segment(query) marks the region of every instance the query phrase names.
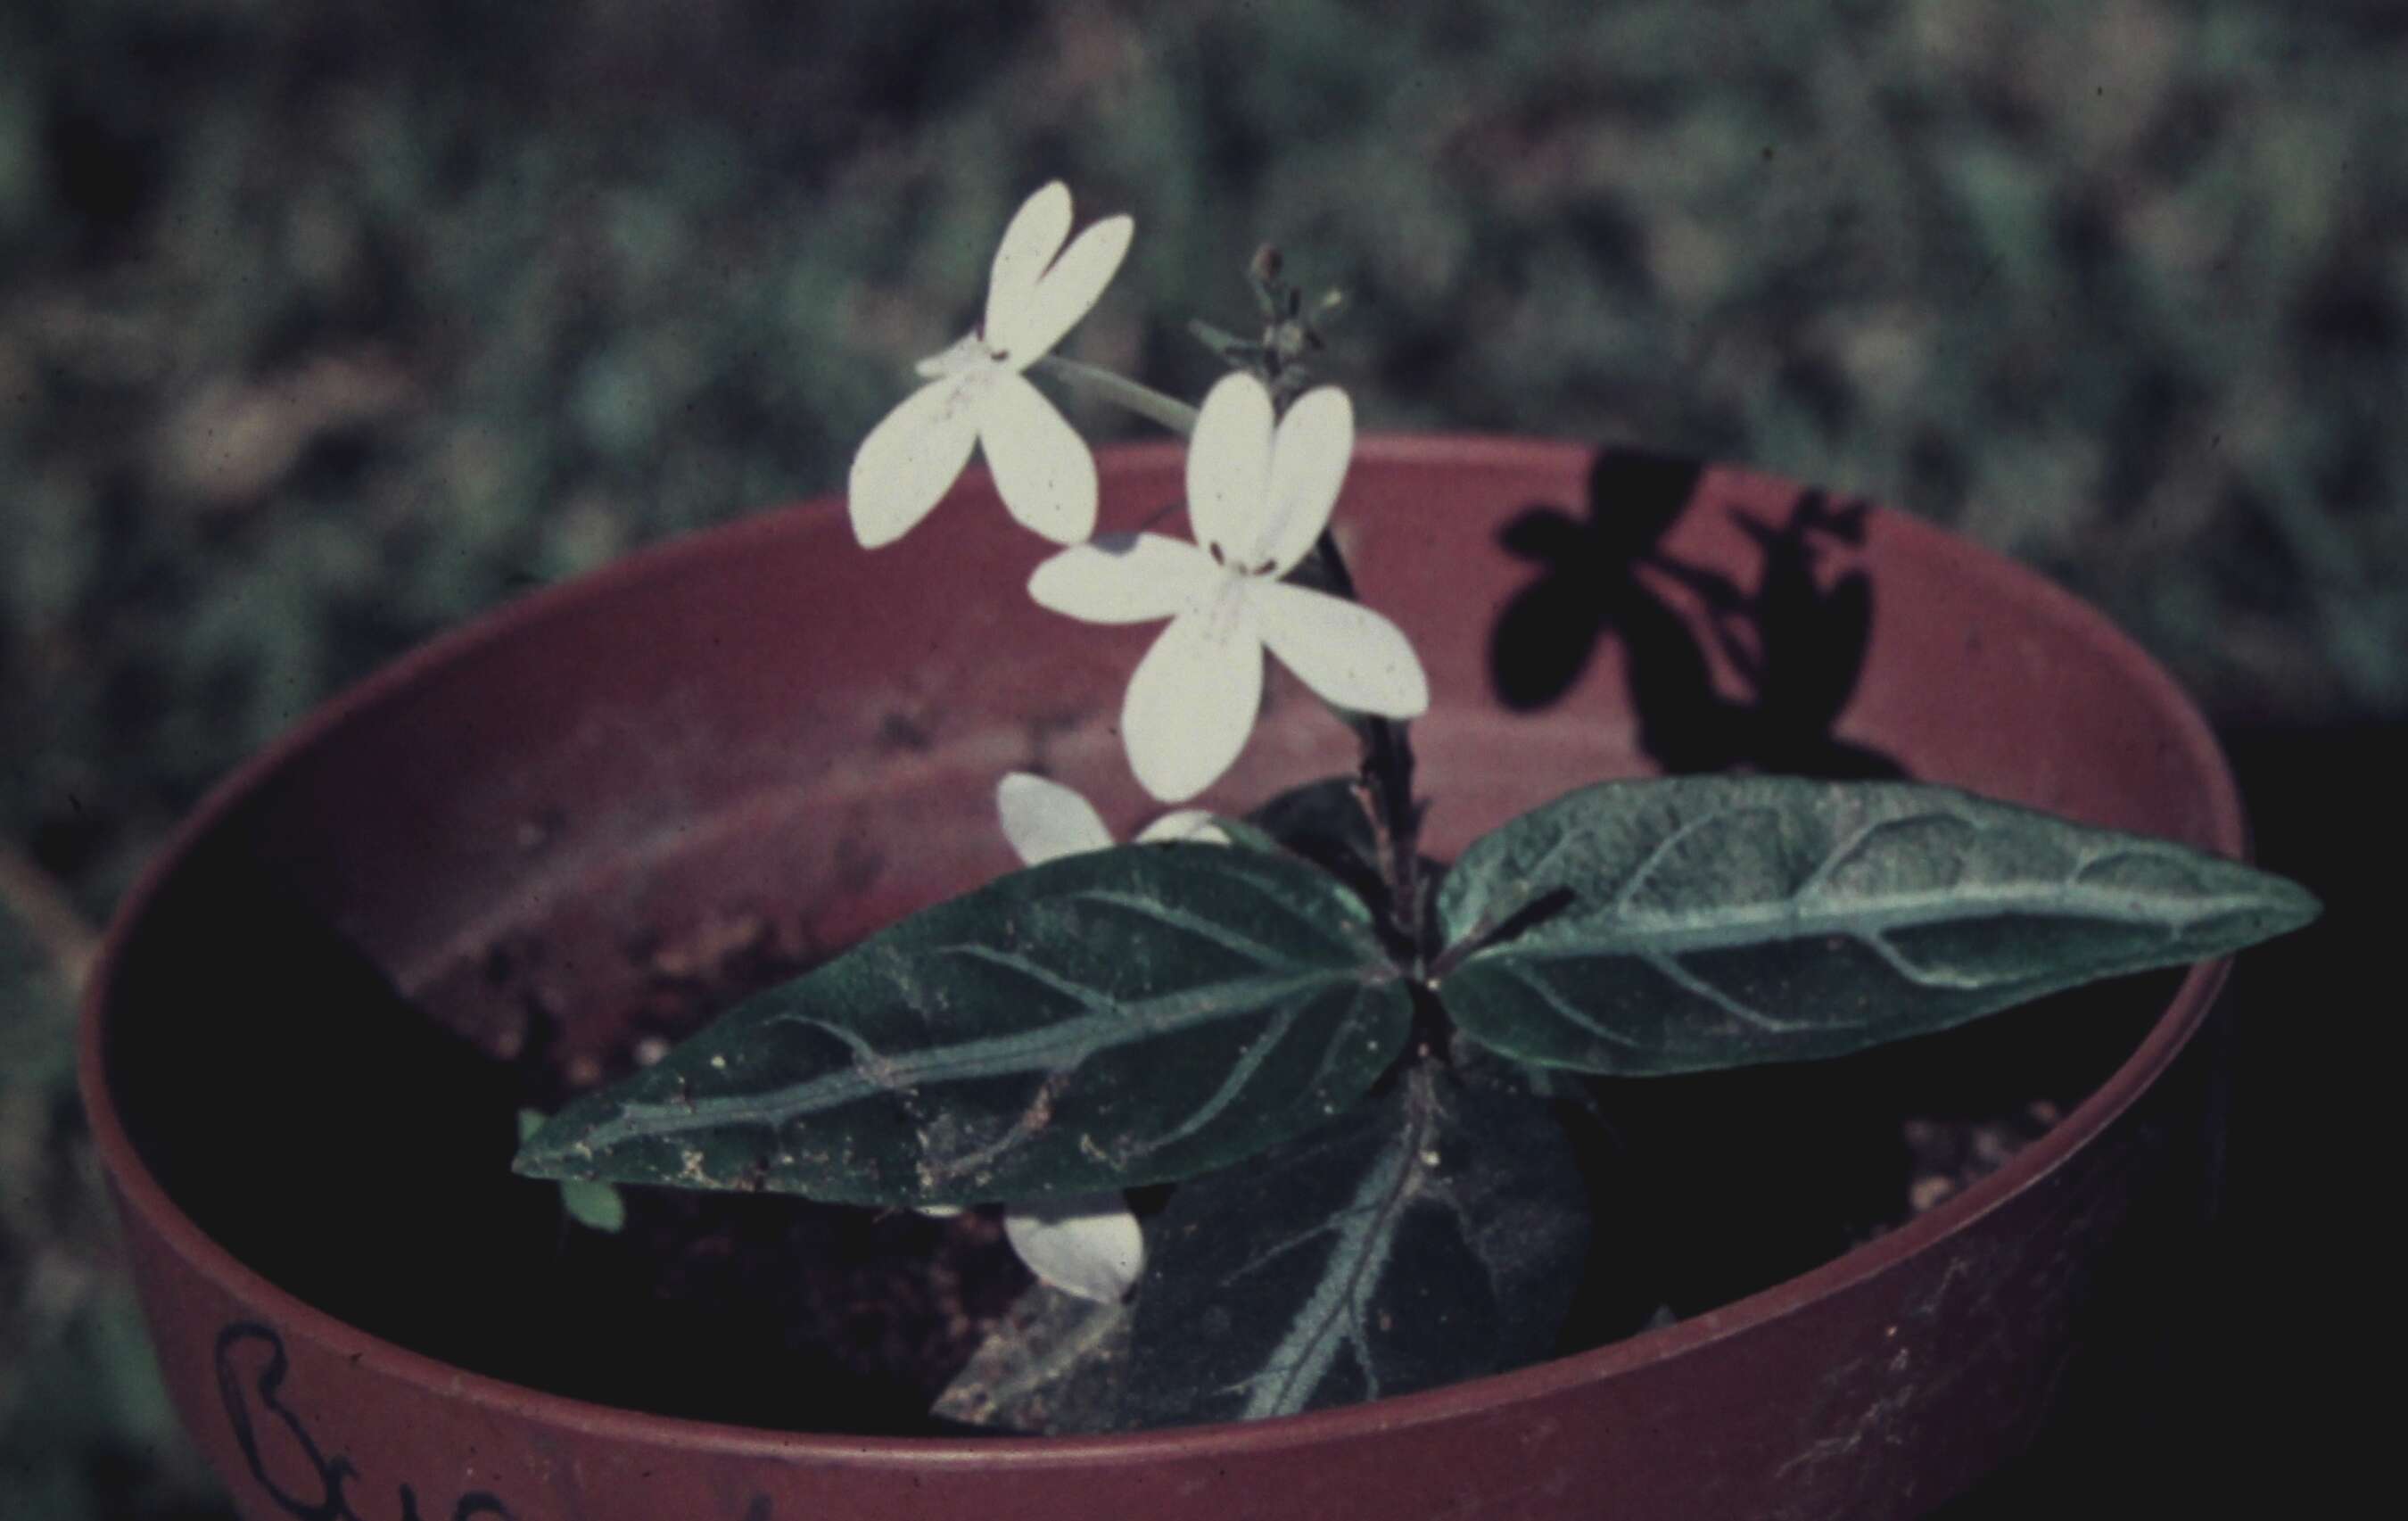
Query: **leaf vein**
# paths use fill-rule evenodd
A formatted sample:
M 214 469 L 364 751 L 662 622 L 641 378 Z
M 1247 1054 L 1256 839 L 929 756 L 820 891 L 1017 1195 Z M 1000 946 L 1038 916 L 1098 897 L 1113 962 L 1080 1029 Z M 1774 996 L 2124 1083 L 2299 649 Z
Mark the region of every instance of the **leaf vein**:
M 1668 954 L 1650 954 L 1641 957 L 1644 963 L 1680 987 L 1711 1003 L 1732 1017 L 1774 1034 L 1788 1034 L 1813 1027 L 1806 1022 L 1783 1021 L 1758 1010 L 1691 970 Z
M 1283 1043 L 1298 1020 L 1305 1005 L 1291 1006 L 1273 1017 L 1268 1028 L 1247 1044 L 1221 1084 L 1186 1119 L 1170 1131 L 1135 1146 L 1133 1155 L 1147 1155 L 1188 1138 L 1218 1118 L 1248 1085 L 1273 1050 Z
M 1638 892 L 1669 856 L 1687 839 L 1709 825 L 1729 817 L 1753 813 L 1770 813 L 1778 820 L 1777 811 L 1760 807 L 1712 809 L 1684 823 L 1657 843 L 1641 862 L 1614 895 L 1612 912 L 1619 913 L 1626 910 Z
M 1866 853 L 1877 835 L 1926 825 L 1935 820 L 1955 823 L 1979 835 L 1984 826 L 1955 813 L 1935 810 L 1905 815 L 1875 819 L 1859 825 L 1854 832 L 1827 854 L 1823 862 L 1788 896 L 1791 901 L 1799 904 L 1813 897 L 1833 875 Z
M 1194 914 L 1136 895 L 1103 889 L 1092 889 L 1069 895 L 1073 901 L 1098 902 L 1126 910 L 1249 958 L 1265 969 L 1293 968 L 1304 965 L 1296 958 L 1250 938 Z
M 1496 970 L 1520 983 L 1561 1018 L 1588 1033 L 1613 1044 L 1633 1050 L 1647 1050 L 1644 1042 L 1598 1021 L 1564 997 L 1560 992 L 1540 979 L 1533 969 L 1508 960 L 1493 964 Z
M 618 1116 L 594 1126 L 586 1143 L 599 1148 L 637 1135 L 676 1134 L 729 1124 L 761 1123 L 775 1126 L 882 1093 L 921 1087 L 933 1083 L 968 1081 L 1075 1066 L 1096 1053 L 1200 1025 L 1255 1014 L 1295 994 L 1309 993 L 1337 975 L 1321 970 L 1281 977 L 1255 977 L 1107 1008 L 1046 1026 L 881 1058 L 875 1074 L 852 1068 L 758 1094 L 723 1095 L 684 1102 L 624 1104 Z

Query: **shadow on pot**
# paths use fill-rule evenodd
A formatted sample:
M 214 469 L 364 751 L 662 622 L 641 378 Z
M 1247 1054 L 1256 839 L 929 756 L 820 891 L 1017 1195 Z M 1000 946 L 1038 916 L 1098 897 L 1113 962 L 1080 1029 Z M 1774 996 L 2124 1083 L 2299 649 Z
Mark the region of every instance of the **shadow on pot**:
M 2119 983 L 2062 994 L 2002 1019 L 1839 1060 L 1668 1077 L 1584 1080 L 1583 1107 L 1597 1216 L 1624 1222 L 1622 1249 L 1591 1261 L 1564 1350 L 1598 1345 L 1662 1321 L 1703 1313 L 1809 1270 L 1947 1198 L 2011 1156 L 2104 1080 L 2147 1026 L 2130 1009 L 2151 1007 L 2180 979 L 2165 975 L 2146 997 Z M 1489 636 L 1490 683 L 1506 707 L 1531 713 L 1566 703 L 1606 646 L 1616 645 L 1639 751 L 1667 775 L 1739 770 L 1843 780 L 1903 779 L 1908 771 L 1893 755 L 1834 732 L 1857 689 L 1874 637 L 1875 585 L 1856 553 L 1865 543 L 1866 505 L 1799 490 L 1781 514 L 1761 516 L 1711 498 L 1702 462 L 1608 445 L 1593 454 L 1581 509 L 1533 502 L 1499 527 L 1497 542 L 1539 573 L 1506 604 Z M 1689 560 L 1670 545 L 1692 514 L 1718 514 L 1756 547 L 1752 577 Z
M 1837 739 L 1832 728 L 1857 688 L 1871 635 L 1874 591 L 1868 573 L 1853 565 L 1827 579 L 1823 560 L 1863 545 L 1865 504 L 1835 504 L 1821 491 L 1801 492 L 1777 524 L 1727 508 L 1732 522 L 1759 546 L 1760 567 L 1752 587 L 1666 550 L 1665 537 L 1689 512 L 1715 510 L 1701 495 L 1702 462 L 1609 446 L 1596 452 L 1588 476 L 1584 520 L 1556 506 L 1534 503 L 1503 525 L 1497 537 L 1506 552 L 1540 567 L 1540 576 L 1508 604 L 1490 635 L 1491 683 L 1506 706 L 1523 712 L 1563 702 L 1606 640 L 1619 641 L 1641 750 L 1668 775 L 1735 769 L 1851 780 L 1903 777 L 1903 767 L 1880 750 Z M 1713 679 L 1717 661 L 1746 689 L 1743 696 L 1726 696 Z
M 562 1092 L 549 1041 L 536 1038 L 507 1060 L 463 1038 L 415 1002 L 232 827 L 197 854 L 166 889 L 123 966 L 129 1007 L 160 1014 L 122 1024 L 108 1067 L 136 1145 L 169 1194 L 222 1247 L 295 1298 L 373 1335 L 480 1373 L 630 1410 L 797 1428 L 921 1433 L 946 1428 L 926 1413 L 952 1352 L 942 1342 L 960 1307 L 930 1300 L 947 1271 L 990 1281 L 997 1309 L 1026 1282 L 991 1221 L 943 1222 L 779 1197 L 626 1189 L 627 1223 L 609 1235 L 567 1221 L 554 1185 L 512 1174 L 519 1108 Z M 209 989 L 206 1015 L 179 988 Z
M 128 993 L 147 1014 L 116 1026 L 107 1062 L 136 1146 L 165 1188 L 212 1239 L 279 1286 L 337 1317 L 434 1356 L 479 1361 L 472 1307 L 507 1293 L 511 1266 L 549 1247 L 553 1228 L 542 1192 L 507 1170 L 515 1143 L 512 1070 L 434 1021 L 394 989 L 385 973 L 252 852 L 237 827 L 220 832 L 162 891 L 158 911 L 123 961 Z

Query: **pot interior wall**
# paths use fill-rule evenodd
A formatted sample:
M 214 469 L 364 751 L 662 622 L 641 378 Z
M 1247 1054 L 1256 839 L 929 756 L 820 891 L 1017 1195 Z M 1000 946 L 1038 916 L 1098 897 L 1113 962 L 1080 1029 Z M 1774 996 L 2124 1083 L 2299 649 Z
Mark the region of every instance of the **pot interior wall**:
M 1021 588 L 1046 548 L 1012 528 L 976 477 L 911 540 L 863 554 L 827 504 L 701 537 L 528 604 L 413 659 L 307 726 L 230 792 L 140 913 L 110 1014 L 108 1078 L 143 1160 L 206 1232 L 298 1298 L 408 1346 L 524 1383 L 552 1381 L 457 1305 L 557 1318 L 569 1262 L 540 1189 L 506 1172 L 531 1041 L 559 1069 L 624 1053 L 634 1014 L 696 946 L 765 945 L 809 956 L 1010 867 L 991 807 L 1001 771 L 1041 768 L 1082 789 L 1125 830 L 1146 816 L 1114 732 L 1120 692 L 1153 630 L 1090 628 L 1036 610 Z M 1914 774 L 2111 825 L 2213 843 L 2220 795 L 2186 715 L 2148 668 L 2115 655 L 2094 614 L 1926 530 L 1748 475 L 1580 450 L 1371 444 L 1358 461 L 1340 519 L 1365 595 L 1405 625 L 1430 669 L 1437 706 L 1415 729 L 1437 854 L 1568 788 L 1604 777 L 1728 765 L 1849 775 Z M 1695 1167 L 1621 1204 L 1677 1216 L 1695 1311 L 1795 1272 L 1849 1244 L 1828 1221 L 1782 1224 L 1823 1176 L 1896 1190 L 1899 1119 L 2076 1101 L 2132 1050 L 2172 982 L 2132 981 L 1882 1055 L 1816 1067 L 1630 1085 L 1629 1112 Z M 1233 806 L 1349 765 L 1349 740 L 1294 683 L 1276 675 L 1263 728 L 1215 799 Z M 1179 492 L 1175 452 L 1126 452 L 1107 463 L 1105 522 L 1131 527 Z M 1614 1335 L 1645 1310 L 1601 1270 L 1584 1329 Z M 656 1407 L 718 1414 L 694 1387 L 653 1390 Z

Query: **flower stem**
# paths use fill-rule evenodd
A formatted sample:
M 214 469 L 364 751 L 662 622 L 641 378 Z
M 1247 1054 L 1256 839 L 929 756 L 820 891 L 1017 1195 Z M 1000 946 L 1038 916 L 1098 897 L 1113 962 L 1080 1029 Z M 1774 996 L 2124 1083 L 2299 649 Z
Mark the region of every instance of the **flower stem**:
M 1426 953 L 1418 839 L 1422 810 L 1413 796 L 1413 759 L 1408 721 L 1340 711 L 1340 715 L 1355 731 L 1364 747 L 1357 782 L 1370 800 L 1383 872 L 1388 886 L 1390 925 L 1417 963 Z M 1325 529 L 1296 579 L 1354 602 L 1361 600 L 1333 534 Z
M 1039 359 L 1032 368 L 1148 419 L 1183 436 L 1192 435 L 1198 413 L 1196 408 L 1110 370 L 1051 353 Z
M 1421 811 L 1412 796 L 1413 759 L 1407 723 L 1375 715 L 1340 712 L 1364 746 L 1359 780 L 1372 805 L 1383 874 L 1389 885 L 1391 926 L 1416 960 L 1424 954 L 1423 898 L 1418 841 Z M 1115 372 L 1051 353 L 1037 361 L 1031 368 L 1145 417 L 1182 436 L 1193 435 L 1198 409 Z M 1355 602 L 1360 600 L 1333 535 L 1325 530 L 1296 579 Z
M 1413 756 L 1407 722 L 1368 715 L 1359 729 L 1365 749 L 1359 774 L 1373 801 L 1383 868 L 1389 883 L 1391 922 L 1418 966 L 1426 953 L 1418 839 L 1422 810 L 1412 796 Z

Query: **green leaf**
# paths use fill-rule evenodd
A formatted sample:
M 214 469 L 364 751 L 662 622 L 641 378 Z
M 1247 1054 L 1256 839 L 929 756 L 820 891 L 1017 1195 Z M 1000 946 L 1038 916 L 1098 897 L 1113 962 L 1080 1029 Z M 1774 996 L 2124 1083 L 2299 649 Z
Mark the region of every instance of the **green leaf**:
M 1404 1393 L 1516 1366 L 1551 1354 L 1587 1247 L 1586 1197 L 1568 1141 L 1541 1101 L 1418 1066 L 1379 1101 L 1254 1162 L 1182 1185 L 1149 1228 L 1148 1270 L 1139 1284 L 1125 1396 L 1129 1426 L 1265 1417 Z
M 566 1213 L 580 1224 L 601 1232 L 614 1234 L 624 1228 L 627 1216 L 623 1195 L 609 1184 L 570 1180 L 560 1184 L 563 1206 Z
M 1757 777 L 1697 777 L 1592 785 L 1525 815 L 1470 845 L 1441 886 L 1438 911 L 1450 950 L 1438 960 L 1440 997 L 1461 1028 L 1478 1041 L 1521 1060 L 1599 1073 L 1649 1075 L 1841 1055 L 1951 1026 L 2091 980 L 2213 957 L 2302 926 L 2319 911 L 2315 898 L 2288 881 L 2163 840 L 2098 829 L 1937 786 Z
M 1285 847 L 1275 838 L 1254 825 L 1236 817 L 1216 814 L 1211 817 L 1211 826 L 1221 831 L 1229 844 L 1259 852 L 1281 854 L 1285 852 Z
M 1384 905 L 1388 894 L 1375 828 L 1354 777 L 1333 776 L 1305 783 L 1277 795 L 1247 815 L 1245 825 L 1288 851 L 1315 864 L 1352 888 L 1367 904 Z
M 603 1233 L 615 1234 L 624 1229 L 628 1216 L 624 1201 L 618 1189 L 608 1184 L 583 1181 L 561 1182 L 558 1192 L 565 1213 L 580 1224 Z M 538 1109 L 521 1109 L 517 1115 L 519 1140 L 523 1142 L 541 1130 L 547 1119 Z
M 1340 866 L 1379 873 L 1379 848 L 1371 818 L 1354 776 L 1346 775 L 1321 779 L 1283 791 L 1250 812 L 1246 820 L 1284 847 L 1342 875 Z
M 796 980 L 750 998 L 652 1068 L 571 1105 L 520 1150 L 517 1169 L 533 1175 L 797 1193 L 832 1201 L 915 1206 L 1031 1198 L 1182 1178 L 1238 1161 L 1344 1111 L 1394 1062 L 1410 1028 L 1410 998 L 1361 905 L 1325 873 L 1292 858 L 1216 845 L 1169 843 L 1080 854 L 1013 874 L 903 922 Z
M 935 1402 L 931 1413 L 941 1418 L 1028 1434 L 1065 1435 L 1109 1431 L 1118 1420 L 1134 1312 L 1124 1302 L 1101 1303 L 1066 1293 L 1039 1281 L 1029 1286 Z

